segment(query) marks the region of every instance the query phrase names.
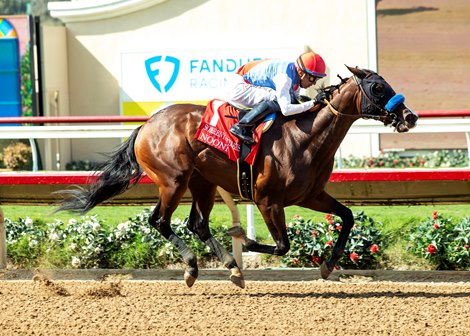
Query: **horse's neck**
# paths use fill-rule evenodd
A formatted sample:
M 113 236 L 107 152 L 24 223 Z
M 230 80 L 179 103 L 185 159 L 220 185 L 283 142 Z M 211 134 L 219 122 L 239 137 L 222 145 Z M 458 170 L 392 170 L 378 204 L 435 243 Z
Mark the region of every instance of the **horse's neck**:
M 329 106 L 326 106 L 319 111 L 316 116 L 312 116 L 313 119 L 311 131 L 307 140 L 309 151 L 317 160 L 326 160 L 333 159 L 335 154 L 351 126 L 358 117 L 357 94 L 356 87 L 349 84 L 344 86 L 341 93 L 337 94 L 331 101 L 332 106 L 341 114 L 336 116 Z

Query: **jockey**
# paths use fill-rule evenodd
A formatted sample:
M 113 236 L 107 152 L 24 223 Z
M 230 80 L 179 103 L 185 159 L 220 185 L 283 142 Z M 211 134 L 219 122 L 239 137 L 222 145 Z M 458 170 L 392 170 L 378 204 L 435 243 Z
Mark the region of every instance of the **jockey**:
M 300 88 L 307 88 L 315 84 L 317 80 L 326 76 L 326 68 L 325 63 L 321 56 L 313 52 L 305 52 L 299 56 L 295 62 L 277 59 L 268 59 L 249 62 L 237 70 L 237 79 L 229 94 L 228 102 L 236 107 L 243 109 L 252 108 L 229 131 L 246 143 L 251 144 L 255 143 L 251 133 L 256 123 L 274 111 L 279 111 L 286 116 L 290 116 L 310 110 L 315 105 L 323 102 L 326 97 L 325 93 L 321 90 L 314 100 L 298 103 L 300 95 Z

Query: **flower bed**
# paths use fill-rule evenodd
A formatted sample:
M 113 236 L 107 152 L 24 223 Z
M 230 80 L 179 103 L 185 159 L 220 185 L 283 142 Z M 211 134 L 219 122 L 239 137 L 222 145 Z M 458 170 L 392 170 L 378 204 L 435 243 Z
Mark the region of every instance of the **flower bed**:
M 7 249 L 10 266 L 17 268 L 31 268 L 36 267 L 55 268 L 163 268 L 182 261 L 177 249 L 148 224 L 150 210 L 145 210 L 129 220 L 112 227 L 95 216 L 85 216 L 78 219 L 70 219 L 67 224 L 57 220 L 51 223 L 34 222 L 28 217 L 17 221 L 5 220 L 7 236 Z M 470 218 L 466 217 L 460 220 L 454 220 L 434 211 L 431 216 L 409 232 L 399 233 L 406 241 L 405 251 L 428 262 L 431 268 L 451 270 L 470 270 Z M 295 267 L 318 267 L 324 260 L 329 258 L 342 226 L 340 218 L 328 213 L 323 221 L 317 222 L 305 219 L 297 215 L 287 224 L 287 230 L 291 243 L 291 250 L 283 257 L 269 259 L 274 266 Z M 354 214 L 355 222 L 343 256 L 337 266 L 346 269 L 374 269 L 381 268 L 387 256 L 385 252 L 388 245 L 388 238 L 382 233 L 383 225 L 361 212 Z M 207 246 L 187 229 L 185 220 L 175 219 L 172 223 L 172 228 L 198 256 L 202 267 L 214 259 Z M 227 250 L 231 250 L 231 239 L 226 233 L 227 227 L 213 225 L 211 231 Z

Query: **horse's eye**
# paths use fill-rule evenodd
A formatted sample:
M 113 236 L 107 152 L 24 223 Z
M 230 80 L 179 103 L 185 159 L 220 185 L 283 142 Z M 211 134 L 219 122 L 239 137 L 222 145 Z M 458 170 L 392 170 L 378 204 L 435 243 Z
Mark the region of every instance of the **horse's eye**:
M 375 83 L 371 85 L 371 91 L 373 95 L 378 96 L 382 95 L 384 93 L 385 89 L 383 84 L 379 83 Z

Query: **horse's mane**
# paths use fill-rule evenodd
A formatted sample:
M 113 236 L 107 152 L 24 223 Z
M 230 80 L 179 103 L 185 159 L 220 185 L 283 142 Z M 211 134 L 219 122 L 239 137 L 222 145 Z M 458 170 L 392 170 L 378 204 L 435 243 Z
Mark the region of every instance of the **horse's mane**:
M 338 73 L 337 77 L 340 79 L 340 83 L 339 84 L 335 84 L 324 87 L 322 87 L 318 90 L 324 92 L 330 95 L 332 95 L 335 91 L 340 90 L 340 87 L 347 82 L 351 77 L 342 78 Z

